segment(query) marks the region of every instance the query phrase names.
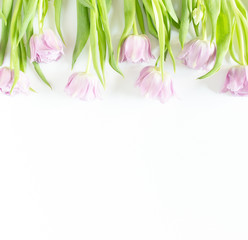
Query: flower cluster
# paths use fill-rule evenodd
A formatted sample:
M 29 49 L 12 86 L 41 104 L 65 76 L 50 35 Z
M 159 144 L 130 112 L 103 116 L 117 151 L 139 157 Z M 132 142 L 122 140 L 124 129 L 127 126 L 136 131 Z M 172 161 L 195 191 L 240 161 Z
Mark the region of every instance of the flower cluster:
M 125 62 L 132 64 L 149 64 L 144 66 L 137 79 L 135 86 L 140 89 L 142 94 L 159 100 L 162 104 L 175 95 L 173 79 L 165 68 L 165 61 L 169 55 L 176 71 L 176 62 L 170 41 L 172 29 L 179 29 L 179 39 L 182 49 L 177 58 L 186 66 L 192 69 L 201 71 L 204 75 L 199 77 L 200 79 L 210 77 L 220 69 L 228 52 L 238 66 L 234 66 L 228 71 L 222 92 L 240 96 L 248 95 L 248 15 L 247 10 L 241 0 L 200 0 L 194 1 L 182 0 L 182 12 L 180 17 L 175 11 L 171 0 L 123 0 L 124 8 L 125 25 L 119 43 L 116 56 L 113 47 L 108 13 L 111 8 L 111 1 L 87 0 L 88 1 L 76 0 L 77 10 L 77 35 L 72 60 L 72 69 L 85 47 L 89 47 L 88 63 L 81 72 L 72 73 L 65 87 L 65 94 L 82 100 L 89 101 L 102 98 L 102 94 L 106 86 L 106 80 L 105 67 L 108 55 L 110 65 L 114 71 L 123 75 L 118 65 Z M 16 0 L 3 0 L 0 15 L 2 22 L 0 49 L 0 65 L 3 65 L 8 42 L 10 40 L 11 49 L 9 65 L 0 68 L 0 92 L 7 95 L 26 94 L 33 90 L 30 82 L 25 72 L 29 60 L 44 83 L 51 87 L 41 69 L 41 64 L 47 64 L 59 60 L 64 54 L 64 40 L 60 23 L 61 11 L 63 3 L 61 0 L 54 0 L 56 32 L 48 28 L 44 30 L 44 23 L 50 5 L 48 0 L 34 0 L 30 1 Z M 157 39 L 160 51 L 158 56 L 154 56 L 151 44 L 151 37 Z M 186 43 L 186 39 L 190 38 L 189 31 L 191 25 L 195 31 L 195 36 Z M 35 33 L 34 23 L 39 27 Z M 95 68 L 92 74 L 91 64 Z M 38 16 L 37 24 L 35 16 Z

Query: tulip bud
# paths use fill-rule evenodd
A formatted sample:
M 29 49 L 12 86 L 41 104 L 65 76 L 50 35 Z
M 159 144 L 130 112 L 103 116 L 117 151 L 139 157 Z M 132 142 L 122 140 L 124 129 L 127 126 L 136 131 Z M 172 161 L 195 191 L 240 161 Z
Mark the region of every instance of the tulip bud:
M 193 11 L 193 18 L 195 25 L 198 25 L 199 24 L 203 17 L 203 13 L 201 9 L 199 8 L 195 8 Z

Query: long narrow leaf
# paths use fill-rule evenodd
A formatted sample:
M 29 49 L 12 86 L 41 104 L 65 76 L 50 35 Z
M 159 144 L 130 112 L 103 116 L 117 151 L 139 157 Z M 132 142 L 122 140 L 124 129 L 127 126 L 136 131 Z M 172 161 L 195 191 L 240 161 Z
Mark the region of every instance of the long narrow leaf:
M 85 46 L 89 37 L 90 31 L 90 23 L 88 13 L 88 8 L 81 4 L 79 0 L 77 0 L 77 36 L 76 43 L 74 49 L 72 60 L 72 69 L 78 58 Z
M 63 42 L 64 44 L 65 42 L 62 34 L 60 20 L 61 22 L 61 14 L 62 4 L 62 0 L 54 0 L 55 16 L 55 22 L 57 30 Z

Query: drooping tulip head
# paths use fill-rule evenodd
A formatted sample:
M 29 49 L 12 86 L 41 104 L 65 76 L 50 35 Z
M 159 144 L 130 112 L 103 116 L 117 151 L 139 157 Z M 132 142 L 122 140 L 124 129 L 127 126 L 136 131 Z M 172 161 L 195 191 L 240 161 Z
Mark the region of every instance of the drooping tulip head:
M 31 62 L 44 63 L 48 63 L 59 60 L 63 54 L 63 45 L 60 39 L 58 39 L 52 30 L 45 30 L 43 34 L 35 35 L 32 36 L 30 40 L 31 61 Z
M 236 95 L 243 96 L 248 95 L 248 66 L 235 66 L 237 67 L 232 67 L 228 72 L 226 78 L 226 80 L 222 92 L 230 92 L 234 95 Z
M 1 92 L 9 96 L 14 82 L 14 71 L 6 67 L 0 69 L 0 92 Z M 21 71 L 20 70 L 19 77 L 19 78 L 11 94 L 14 95 L 21 94 L 28 94 L 29 92 L 30 87 L 30 83 L 26 75 Z
M 79 72 L 71 75 L 65 88 L 65 90 L 66 94 L 72 97 L 78 98 L 82 100 L 89 101 L 97 99 L 101 99 L 103 91 L 103 87 L 97 78 L 94 76 L 84 72 Z
M 148 62 L 151 58 L 155 58 L 154 57 L 151 52 L 151 44 L 149 38 L 145 35 L 130 35 L 130 36 L 126 38 L 122 45 L 120 55 L 120 62 L 128 62 L 135 63 Z
M 183 49 L 179 56 L 179 58 L 182 62 L 185 65 L 190 68 L 200 70 L 198 69 L 205 70 L 210 70 L 213 66 L 215 62 L 216 56 L 216 48 L 214 44 L 206 40 L 194 39 L 186 44 Z
M 174 90 L 172 80 L 169 74 L 165 72 L 164 75 L 164 79 L 162 79 L 162 77 L 161 73 L 158 68 L 151 66 L 147 66 L 142 70 L 138 79 L 136 82 L 136 86 L 140 88 L 143 94 L 146 95 L 150 96 L 150 97 L 159 99 L 161 103 L 164 103 L 170 98 L 174 95 Z

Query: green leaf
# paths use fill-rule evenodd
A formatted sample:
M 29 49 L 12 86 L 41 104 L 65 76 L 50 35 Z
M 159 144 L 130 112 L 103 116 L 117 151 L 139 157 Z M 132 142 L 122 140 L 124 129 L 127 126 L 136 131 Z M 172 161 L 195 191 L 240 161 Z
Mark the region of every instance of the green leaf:
M 170 55 L 173 63 L 174 71 L 176 71 L 176 65 L 174 55 L 171 47 L 170 40 L 171 34 L 170 19 L 167 13 L 166 14 L 164 17 L 165 29 L 165 49 L 167 50 L 165 55 L 165 59 L 166 57 L 167 52 L 169 52 Z
M 104 80 L 101 75 L 100 72 L 98 64 L 97 47 L 98 49 L 97 33 L 97 29 L 96 25 L 97 17 L 96 11 L 93 9 L 97 9 L 95 8 L 90 10 L 90 43 L 92 55 L 92 57 L 94 68 L 103 86 L 105 87 L 105 83 Z M 95 0 L 93 0 L 94 3 L 92 4 L 95 4 Z
M 11 34 L 11 61 L 10 66 L 12 70 L 14 67 L 14 79 L 12 87 L 10 93 L 11 94 L 16 84 L 19 79 L 20 65 L 19 63 L 18 48 L 17 40 L 18 36 L 17 26 L 18 24 L 18 20 L 20 16 L 22 5 L 22 0 L 17 0 L 15 4 L 15 6 L 10 28 Z
M 190 15 L 188 7 L 188 0 L 182 0 L 182 10 L 181 23 L 179 33 L 179 39 L 182 47 L 183 49 L 184 45 L 189 29 L 190 17 Z
M 235 0 L 235 2 L 237 6 L 237 7 L 244 17 L 245 18 L 247 19 L 247 11 L 245 7 L 241 1 L 239 0 Z
M 63 42 L 64 44 L 65 42 L 62 34 L 60 22 L 61 17 L 62 1 L 63 0 L 54 0 L 55 16 L 55 21 L 57 30 Z
M 238 59 L 235 53 L 234 43 L 233 42 L 234 38 L 234 34 L 236 30 L 236 23 L 237 25 L 236 21 L 235 21 L 232 27 L 231 39 L 229 49 L 230 54 L 234 61 L 241 65 L 243 64 Z
M 145 9 L 147 20 L 148 29 L 150 34 L 151 34 L 156 38 L 158 38 L 158 34 L 155 26 L 153 22 L 152 18 L 146 9 Z
M 48 11 L 48 0 L 41 0 L 43 1 L 43 5 L 42 18 L 42 28 L 44 26 L 44 22 L 46 15 Z
M 42 81 L 51 89 L 52 89 L 51 85 L 50 84 L 47 80 L 42 71 L 38 63 L 37 62 L 33 62 L 33 65 L 36 72 L 39 76 Z
M 246 46 L 245 42 L 248 43 L 246 42 L 248 41 L 244 41 L 245 36 L 243 36 L 243 29 L 245 34 L 246 30 L 245 27 L 244 29 L 240 20 L 241 19 L 238 19 L 236 29 L 236 33 L 239 51 L 240 54 L 238 55 L 240 56 L 242 65 L 245 65 L 246 61 L 245 57 L 246 51 Z
M 82 5 L 87 8 L 93 9 L 93 6 L 91 2 L 89 1 L 91 0 L 78 0 L 78 2 Z
M 77 0 L 77 36 L 73 54 L 72 61 L 72 69 L 78 58 L 85 46 L 89 37 L 90 31 L 90 24 L 88 12 L 88 8 L 82 5 L 79 0 Z
M 244 44 L 244 52 L 243 52 L 245 60 L 246 66 L 248 63 L 248 44 L 247 46 L 248 40 L 248 23 L 247 19 L 243 18 L 240 19 L 241 24 L 241 28 L 243 32 Z
M 248 25 L 247 12 L 243 4 L 238 0 L 235 1 L 233 0 L 229 2 L 231 3 L 230 4 L 232 9 L 233 17 L 235 18 L 236 22 L 236 34 L 238 44 L 240 61 L 242 64 L 243 65 L 247 65 L 248 63 L 248 44 L 247 46 L 248 38 Z M 232 39 L 231 42 L 233 42 Z
M 197 7 L 198 1 L 199 0 L 192 0 L 192 10 L 193 10 Z
M 0 8 L 0 18 L 2 18 L 4 22 L 5 25 L 7 25 L 7 20 L 5 16 L 1 10 Z
M 214 66 L 212 70 L 203 76 L 198 79 L 203 79 L 209 77 L 214 74 L 219 70 L 226 55 L 228 51 L 231 39 L 232 29 L 232 21 L 231 19 L 229 10 L 227 6 L 226 0 L 222 0 L 221 6 L 221 10 L 219 15 L 217 23 L 216 40 L 217 49 L 216 56 L 216 61 Z
M 216 36 L 216 29 L 218 17 L 220 13 L 221 1 L 219 0 L 205 0 L 205 3 L 207 11 L 211 21 L 212 29 L 212 35 L 211 41 L 212 43 Z
M 30 57 L 30 45 L 29 43 L 31 38 L 33 34 L 33 18 L 30 22 L 26 32 L 26 40 L 27 44 L 26 42 L 27 48 L 27 55 L 29 59 Z
M 112 0 L 104 0 L 106 1 L 107 11 L 108 12 L 109 12 L 112 4 Z
M 27 63 L 27 54 L 25 46 L 23 39 L 22 39 L 19 44 L 18 47 L 19 53 L 20 69 L 21 71 L 25 72 Z
M 151 0 L 142 0 L 143 2 L 144 7 L 147 12 L 148 12 L 151 17 L 153 21 L 155 21 L 154 16 L 154 14 L 152 2 Z
M 105 35 L 108 48 L 109 58 L 109 63 L 113 69 L 117 72 L 122 75 L 121 71 L 119 69 L 116 61 L 114 55 L 113 47 L 111 37 L 109 24 L 108 19 L 107 9 L 106 2 L 104 1 L 99 1 L 98 4 L 101 20 L 103 27 Z
M 11 15 L 12 10 L 13 6 L 13 0 L 3 0 L 2 3 L 2 10 L 4 15 L 7 20 L 10 14 Z
M 165 4 L 166 9 L 173 20 L 177 23 L 178 23 L 178 19 L 176 14 L 172 3 L 171 0 L 163 0 L 164 6 Z
M 143 15 L 139 1 L 140 0 L 135 0 L 136 2 L 136 13 L 139 25 L 142 33 L 145 34 L 145 28 Z
M 6 24 L 2 22 L 1 38 L 0 47 L 0 67 L 3 63 L 4 59 L 8 42 L 9 38 L 9 35 L 11 23 L 12 14 L 13 2 L 12 0 L 3 0 L 2 5 L 2 9 L 3 13 L 7 18 L 7 26 Z
M 35 16 L 38 2 L 38 0 L 31 0 L 33 1 L 29 1 L 25 9 L 24 10 L 24 17 L 22 21 L 22 25 L 21 26 L 19 35 L 18 42 L 22 39 L 25 34 L 25 33 L 30 22 L 34 17 Z

